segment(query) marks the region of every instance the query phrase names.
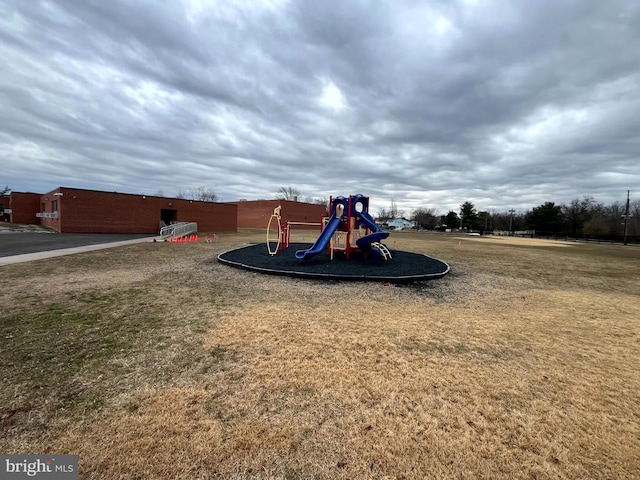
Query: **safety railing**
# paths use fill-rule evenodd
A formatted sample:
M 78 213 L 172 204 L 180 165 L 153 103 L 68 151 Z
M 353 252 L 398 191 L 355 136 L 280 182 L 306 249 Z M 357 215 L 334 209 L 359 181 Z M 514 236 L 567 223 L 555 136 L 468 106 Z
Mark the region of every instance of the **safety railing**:
M 198 229 L 197 227 L 197 223 L 193 222 L 179 222 L 164 226 L 160 230 L 160 236 L 163 238 L 167 238 L 172 237 L 177 238 L 185 236 L 192 234 L 197 233 Z

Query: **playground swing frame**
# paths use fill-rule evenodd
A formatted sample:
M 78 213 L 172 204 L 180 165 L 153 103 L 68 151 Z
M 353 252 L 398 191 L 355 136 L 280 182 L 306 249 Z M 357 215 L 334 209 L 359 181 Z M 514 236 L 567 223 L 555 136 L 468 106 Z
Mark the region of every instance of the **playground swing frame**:
M 299 225 L 310 226 L 315 226 L 320 227 L 321 231 L 322 229 L 323 223 L 306 222 L 286 221 L 284 229 L 284 238 L 282 247 L 280 251 L 282 251 L 288 248 L 290 244 L 291 226 Z
M 324 223 L 287 221 L 283 228 L 282 219 L 280 214 L 281 206 L 275 208 L 269 220 L 266 233 L 266 244 L 269 255 L 273 256 L 289 247 L 290 243 L 291 226 L 299 225 L 320 227 L 321 232 Z M 277 240 L 271 240 L 270 237 L 271 227 L 274 220 L 276 220 L 278 227 Z M 272 243 L 275 243 L 275 247 L 272 249 Z

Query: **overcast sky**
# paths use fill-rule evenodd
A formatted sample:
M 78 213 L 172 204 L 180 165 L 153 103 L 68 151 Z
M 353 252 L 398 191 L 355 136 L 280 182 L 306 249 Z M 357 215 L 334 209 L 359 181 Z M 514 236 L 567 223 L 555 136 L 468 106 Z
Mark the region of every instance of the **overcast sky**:
M 17 191 L 47 192 L 59 186 L 169 196 L 200 186 L 214 189 L 225 200 L 273 198 L 280 186 L 294 186 L 305 196 L 322 197 L 360 193 L 370 196 L 373 211 L 387 206 L 392 198 L 408 213 L 416 207 L 437 207 L 441 214 L 469 200 L 480 210 L 525 210 L 548 201 L 562 203 L 588 194 L 605 203 L 624 200 L 627 188 L 640 198 L 640 2 L 636 0 L 437 1 L 397 0 L 226 1 L 192 0 L 1 0 L 0 5 L 0 181 Z

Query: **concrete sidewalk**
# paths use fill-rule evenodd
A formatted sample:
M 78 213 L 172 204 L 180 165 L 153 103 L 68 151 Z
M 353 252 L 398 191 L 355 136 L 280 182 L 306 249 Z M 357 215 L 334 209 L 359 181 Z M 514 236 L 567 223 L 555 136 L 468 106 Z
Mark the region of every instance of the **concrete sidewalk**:
M 151 242 L 155 239 L 160 242 L 160 237 L 154 236 L 107 243 L 80 246 L 69 248 L 59 249 L 2 257 L 0 257 L 0 266 L 56 257 L 104 249 L 138 243 Z

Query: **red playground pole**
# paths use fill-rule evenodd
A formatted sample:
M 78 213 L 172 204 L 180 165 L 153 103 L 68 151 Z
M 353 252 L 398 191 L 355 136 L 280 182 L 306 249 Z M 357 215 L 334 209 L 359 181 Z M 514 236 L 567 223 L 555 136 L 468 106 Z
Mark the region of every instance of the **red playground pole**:
M 331 195 L 329 198 L 328 212 L 327 215 L 327 219 L 331 218 L 333 211 L 332 213 L 333 199 Z M 326 249 L 327 251 L 327 255 L 331 255 L 331 242 L 329 242 Z M 324 223 L 324 218 L 321 222 L 321 231 L 323 231 L 325 226 Z
M 351 248 L 350 244 L 351 238 L 351 221 L 352 201 L 352 197 L 350 194 L 348 201 L 347 227 L 346 242 L 346 259 L 349 261 Z
M 290 241 L 290 228 L 289 221 L 287 221 L 286 223 L 285 221 L 285 226 L 281 233 L 282 237 L 280 245 L 281 245 L 281 250 L 283 251 L 289 247 Z

